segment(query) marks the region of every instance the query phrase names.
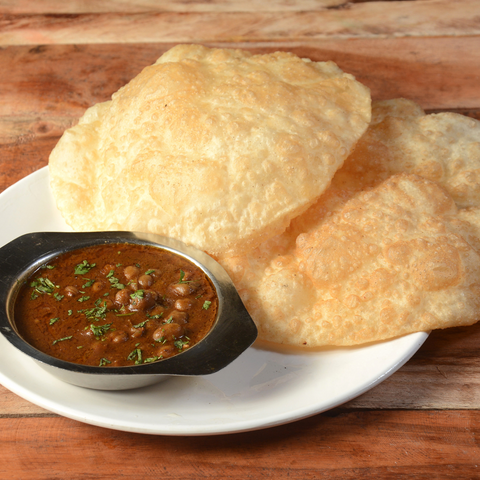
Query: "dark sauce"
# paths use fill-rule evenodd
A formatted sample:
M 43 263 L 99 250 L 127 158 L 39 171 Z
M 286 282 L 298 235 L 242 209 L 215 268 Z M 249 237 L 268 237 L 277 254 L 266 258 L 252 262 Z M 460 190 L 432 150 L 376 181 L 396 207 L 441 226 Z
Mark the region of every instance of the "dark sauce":
M 153 246 L 132 244 L 108 244 L 84 248 L 60 255 L 34 272 L 21 288 L 15 304 L 15 323 L 19 333 L 27 342 L 39 350 L 52 356 L 70 362 L 94 366 L 125 366 L 145 364 L 171 357 L 198 343 L 209 331 L 215 321 L 218 305 L 218 300 L 214 287 L 203 271 L 192 263 L 176 254 Z

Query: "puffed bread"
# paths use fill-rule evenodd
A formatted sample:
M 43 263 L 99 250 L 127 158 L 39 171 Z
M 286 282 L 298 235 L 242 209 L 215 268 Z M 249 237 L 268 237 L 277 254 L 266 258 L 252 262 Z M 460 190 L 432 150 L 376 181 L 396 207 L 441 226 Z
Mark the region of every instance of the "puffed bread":
M 76 231 L 95 230 L 129 230 L 155 233 L 176 238 L 216 255 L 234 251 L 245 252 L 284 230 L 292 219 L 306 210 L 328 186 L 336 170 L 341 166 L 368 125 L 371 113 L 369 90 L 331 62 L 315 62 L 282 52 L 257 56 L 241 50 L 212 49 L 197 45 L 178 45 L 165 54 L 112 96 L 112 100 L 94 106 L 85 113 L 78 125 L 66 131 L 51 154 L 49 163 L 52 191 L 58 207 L 68 224 Z

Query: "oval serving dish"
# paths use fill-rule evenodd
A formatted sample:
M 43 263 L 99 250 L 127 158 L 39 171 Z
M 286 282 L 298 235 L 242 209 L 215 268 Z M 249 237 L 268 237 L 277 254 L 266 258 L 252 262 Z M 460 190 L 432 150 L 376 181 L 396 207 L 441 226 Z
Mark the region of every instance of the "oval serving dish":
M 0 333 L 19 350 L 33 359 L 44 369 L 65 382 L 88 388 L 104 390 L 122 390 L 142 387 L 159 382 L 171 376 L 197 376 L 215 373 L 230 364 L 254 342 L 257 336 L 257 329 L 241 300 L 230 278 L 222 267 L 212 258 L 200 250 L 173 239 L 151 234 L 124 232 L 89 232 L 83 233 L 41 232 L 23 235 L 0 248 Z M 218 310 L 213 326 L 204 338 L 187 350 L 172 357 L 147 364 L 118 367 L 100 367 L 77 364 L 57 359 L 34 348 L 19 335 L 15 326 L 14 307 L 22 282 L 35 270 L 59 255 L 88 246 L 109 244 L 110 243 L 124 243 L 154 246 L 178 255 L 193 263 L 203 271 L 214 286 L 218 299 Z

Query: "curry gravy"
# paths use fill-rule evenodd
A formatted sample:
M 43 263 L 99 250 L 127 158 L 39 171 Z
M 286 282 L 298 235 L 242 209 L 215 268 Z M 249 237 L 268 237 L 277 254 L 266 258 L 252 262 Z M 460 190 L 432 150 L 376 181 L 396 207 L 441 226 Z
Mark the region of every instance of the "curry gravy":
M 35 348 L 56 358 L 75 363 L 94 366 L 125 366 L 149 363 L 173 356 L 196 344 L 207 334 L 215 321 L 218 305 L 215 289 L 203 271 L 191 262 L 173 253 L 153 246 L 121 243 L 91 246 L 60 255 L 34 272 L 22 286 L 16 301 L 14 316 L 19 334 Z

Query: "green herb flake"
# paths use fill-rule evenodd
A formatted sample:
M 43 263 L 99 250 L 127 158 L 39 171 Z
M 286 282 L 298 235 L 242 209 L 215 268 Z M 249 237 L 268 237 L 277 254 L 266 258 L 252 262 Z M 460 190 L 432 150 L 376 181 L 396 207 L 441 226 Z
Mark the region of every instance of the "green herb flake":
M 133 328 L 143 328 L 149 320 L 150 319 L 148 319 L 144 321 L 135 325 L 133 325 Z
M 155 356 L 154 357 L 150 357 L 145 359 L 143 363 L 151 363 L 161 359 L 163 357 Z
M 101 299 L 97 299 L 95 303 L 96 306 L 89 309 L 79 310 L 78 313 L 84 313 L 88 320 L 89 319 L 93 319 L 97 320 L 97 321 L 106 317 L 107 310 L 106 303 L 105 301 L 103 305 L 101 305 Z
M 72 310 L 68 310 L 68 314 L 70 317 L 73 313 L 73 311 Z
M 30 285 L 37 293 L 42 294 L 52 294 L 55 290 L 55 288 L 59 288 L 54 285 L 48 278 L 40 277 L 30 283 Z
M 174 346 L 180 351 L 183 350 L 184 346 L 188 346 L 189 343 L 189 339 L 183 340 L 185 339 L 179 339 L 174 342 Z
M 82 303 L 89 300 L 90 298 L 90 296 L 84 296 L 80 297 L 77 301 L 81 303 Z
M 61 319 L 58 317 L 57 317 L 50 319 L 49 324 L 49 325 L 53 325 L 55 323 L 59 320 Z
M 64 341 L 69 340 L 74 337 L 73 336 L 73 335 L 65 337 L 55 340 L 56 341 L 53 341 L 52 345 L 54 345 L 58 343 L 59 342 L 60 342 Z
M 138 298 L 144 298 L 144 291 L 142 290 L 138 290 L 131 294 L 130 293 L 130 297 L 133 299 Z
M 102 358 L 99 363 L 99 365 L 100 367 L 105 366 L 108 364 L 111 364 L 111 360 L 110 362 L 107 358 Z
M 97 265 L 95 263 L 91 264 L 86 260 L 84 260 L 84 261 L 76 266 L 74 271 L 75 275 L 83 275 L 87 273 L 93 268 Z
M 100 337 L 104 335 L 110 328 L 112 324 L 113 323 L 108 323 L 110 324 L 106 324 L 98 326 L 91 324 L 90 327 L 93 333 L 96 337 Z
M 90 279 L 86 278 L 83 280 L 86 280 L 86 283 L 82 285 L 82 288 L 87 288 L 92 286 L 95 282 L 95 280 L 94 279 Z
M 178 282 L 176 283 L 181 284 L 191 283 L 191 281 L 188 281 L 184 280 L 185 274 L 185 272 L 184 271 L 180 269 L 180 278 Z
M 136 348 L 128 355 L 127 359 L 131 361 L 135 360 L 135 364 L 139 364 L 142 363 L 142 353 L 141 349 L 137 348 Z
M 146 275 L 150 275 L 156 271 L 154 269 L 150 269 L 146 271 L 145 274 Z
M 53 294 L 54 298 L 58 301 L 61 301 L 64 297 L 64 295 L 62 295 L 57 292 Z
M 208 309 L 211 305 L 212 302 L 207 300 L 206 300 L 203 305 L 202 308 L 206 310 L 208 310 Z
M 106 276 L 109 278 L 109 282 L 110 282 L 112 287 L 114 288 L 121 289 L 125 288 L 125 285 L 120 283 L 118 279 L 117 278 L 112 276 L 108 277 L 108 275 Z M 112 270 L 111 272 L 113 272 Z

